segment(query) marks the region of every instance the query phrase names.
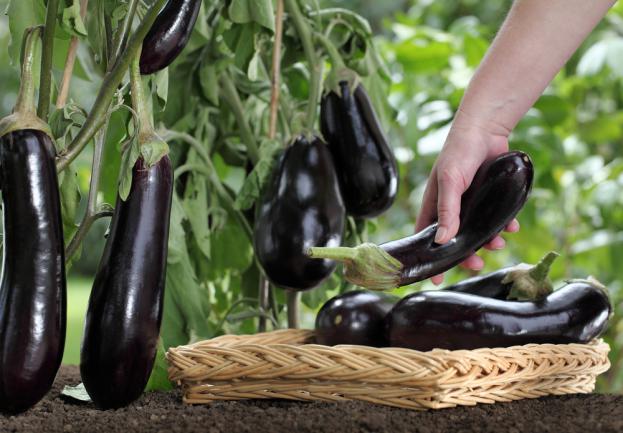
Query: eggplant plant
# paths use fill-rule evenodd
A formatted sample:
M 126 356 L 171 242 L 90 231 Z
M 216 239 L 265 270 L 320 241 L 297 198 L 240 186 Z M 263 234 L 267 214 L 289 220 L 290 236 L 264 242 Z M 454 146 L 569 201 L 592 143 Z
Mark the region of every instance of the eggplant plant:
M 12 1 L 8 9 L 11 37 L 20 41 L 26 24 L 39 23 L 44 26 L 41 65 L 34 68 L 41 80 L 38 108 L 49 128 L 44 131 L 9 131 L 2 138 L 3 168 L 26 163 L 11 157 L 16 142 L 39 146 L 47 175 L 39 183 L 51 203 L 38 203 L 49 222 L 47 238 L 32 230 L 33 240 L 49 244 L 50 293 L 58 303 L 46 302 L 51 360 L 38 385 L 45 392 L 61 356 L 64 333 L 64 267 L 83 266 L 80 257 L 88 254 L 99 266 L 87 269 L 94 279 L 85 321 L 80 363 L 85 388 L 99 408 L 123 407 L 147 389 L 168 387 L 161 349 L 228 332 L 247 332 L 296 324 L 301 303 L 314 310 L 326 300 L 326 291 L 350 287 L 335 274 L 336 262 L 308 258 L 305 251 L 312 246 L 354 245 L 367 237 L 367 222 L 347 215 L 340 185 L 347 172 L 353 173 L 322 138 L 321 124 L 340 115 L 323 112 L 323 122 L 319 118 L 326 69 L 348 68 L 361 85 L 355 93 L 364 113 L 376 112 L 379 118 L 388 118 L 387 103 L 380 91 L 389 84 L 389 75 L 375 47 L 368 22 L 352 10 L 312 7 L 304 0 L 225 2 L 193 0 L 116 0 L 103 2 L 38 0 L 32 3 Z M 2 186 L 5 216 L 5 258 L 31 268 L 40 257 L 16 253 L 13 231 L 30 222 L 12 214 L 30 204 L 3 190 L 20 178 L 7 169 Z M 389 207 L 397 188 L 396 168 L 388 141 L 373 150 L 387 155 L 391 166 L 386 179 L 377 179 L 378 187 L 386 190 L 367 217 Z M 384 126 L 376 117 L 366 114 L 377 134 Z M 102 220 L 109 225 L 106 237 L 96 234 Z M 20 272 L 20 278 L 43 279 L 37 272 Z M 16 274 L 7 267 L 2 290 Z M 137 101 L 139 82 L 146 88 L 142 102 Z M 364 88 L 373 89 L 364 99 L 359 98 Z M 28 176 L 29 171 L 15 167 L 20 176 Z M 21 55 L 11 48 L 14 62 Z M 100 258 L 96 245 L 105 246 Z

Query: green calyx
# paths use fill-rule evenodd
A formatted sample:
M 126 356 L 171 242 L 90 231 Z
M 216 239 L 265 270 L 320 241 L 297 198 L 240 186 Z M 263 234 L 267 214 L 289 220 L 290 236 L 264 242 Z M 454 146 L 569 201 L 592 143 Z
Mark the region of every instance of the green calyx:
M 334 67 L 326 77 L 324 86 L 326 93 L 330 92 L 334 92 L 340 97 L 342 97 L 342 83 L 346 82 L 350 90 L 351 96 L 361 82 L 361 79 L 358 74 L 354 71 L 345 67 L 336 69 Z
M 132 105 L 136 115 L 138 141 L 140 154 L 148 166 L 152 166 L 157 163 L 160 159 L 169 153 L 169 148 L 167 143 L 155 132 L 153 122 L 153 116 L 144 91 L 142 78 L 140 72 L 140 58 L 141 50 L 139 47 L 138 51 L 131 64 L 130 71 L 130 77 Z
M 13 113 L 0 120 L 0 137 L 17 130 L 23 130 L 27 129 L 38 130 L 43 132 L 52 138 L 51 129 L 44 121 L 37 117 L 35 101 L 35 83 L 33 79 L 33 70 L 37 45 L 41 38 L 42 30 L 41 26 L 27 28 L 24 34 L 22 46 L 23 58 L 21 68 L 20 87 Z
M 312 258 L 317 258 L 328 259 L 338 261 L 344 264 L 344 275 L 347 280 L 353 284 L 373 290 L 390 290 L 399 286 L 400 279 L 403 266 L 401 262 L 393 257 L 379 246 L 372 243 L 365 243 L 353 248 L 343 247 L 312 247 L 307 251 L 307 255 Z
M 559 255 L 557 252 L 548 252 L 536 265 L 520 264 L 507 274 L 502 281 L 503 284 L 509 283 L 513 283 L 507 299 L 528 300 L 537 300 L 542 299 L 553 292 L 553 287 L 548 275 L 553 263 Z

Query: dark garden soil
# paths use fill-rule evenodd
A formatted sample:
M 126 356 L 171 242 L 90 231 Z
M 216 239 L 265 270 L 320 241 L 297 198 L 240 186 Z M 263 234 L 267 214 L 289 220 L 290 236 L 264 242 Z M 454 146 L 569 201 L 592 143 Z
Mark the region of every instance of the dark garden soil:
M 187 406 L 182 404 L 180 391 L 150 393 L 126 408 L 114 411 L 99 411 L 91 404 L 75 403 L 60 397 L 60 392 L 65 384 L 76 385 L 79 381 L 78 367 L 62 367 L 54 388 L 43 401 L 25 413 L 17 416 L 0 416 L 0 432 L 167 432 L 280 433 L 309 432 L 313 433 L 382 432 L 429 432 L 434 433 L 453 432 L 502 432 L 506 433 L 533 432 L 595 433 L 600 432 L 623 432 L 623 396 L 603 395 L 582 395 L 544 398 L 540 399 L 424 412 L 397 409 L 361 403 L 309 403 L 256 401 L 215 403 L 209 406 Z

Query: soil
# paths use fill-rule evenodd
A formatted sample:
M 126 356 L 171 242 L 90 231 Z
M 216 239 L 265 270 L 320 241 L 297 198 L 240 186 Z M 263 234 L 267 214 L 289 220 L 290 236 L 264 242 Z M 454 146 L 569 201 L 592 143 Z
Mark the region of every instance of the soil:
M 305 403 L 278 401 L 219 402 L 208 406 L 187 406 L 182 403 L 180 391 L 148 393 L 126 408 L 106 411 L 97 410 L 92 404 L 74 402 L 61 397 L 60 392 L 65 385 L 75 385 L 80 382 L 78 368 L 74 366 L 63 366 L 52 390 L 45 399 L 24 414 L 13 416 L 0 416 L 0 432 L 93 432 L 97 433 L 128 432 L 171 432 L 281 433 L 308 432 L 312 433 L 407 432 L 455 433 L 464 432 L 557 432 L 574 433 L 623 432 L 623 396 L 591 394 L 554 397 L 423 412 L 398 409 L 356 402 L 348 403 Z

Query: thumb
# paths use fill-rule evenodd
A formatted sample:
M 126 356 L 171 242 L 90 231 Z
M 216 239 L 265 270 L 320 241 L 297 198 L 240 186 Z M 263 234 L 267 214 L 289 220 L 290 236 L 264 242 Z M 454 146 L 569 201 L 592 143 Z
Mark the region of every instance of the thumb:
M 456 235 L 458 231 L 460 222 L 459 220 L 460 214 L 461 197 L 463 193 L 467 188 L 468 183 L 460 170 L 451 166 L 438 171 L 438 203 L 437 208 L 438 226 L 435 238 L 435 242 L 441 244 L 446 243 Z

